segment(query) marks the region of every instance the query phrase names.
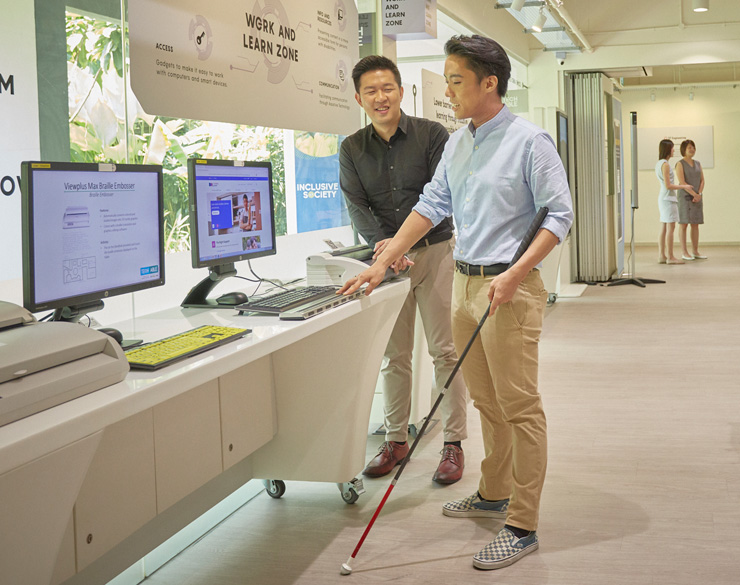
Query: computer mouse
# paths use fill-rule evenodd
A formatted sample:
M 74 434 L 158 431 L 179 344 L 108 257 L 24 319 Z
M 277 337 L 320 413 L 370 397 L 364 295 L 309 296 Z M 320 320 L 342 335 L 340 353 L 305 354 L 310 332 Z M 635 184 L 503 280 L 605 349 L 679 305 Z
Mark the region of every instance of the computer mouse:
M 123 340 L 123 336 L 121 332 L 114 328 L 101 328 L 97 330 L 111 337 L 120 344 L 121 344 Z
M 245 303 L 249 300 L 246 294 L 241 292 L 230 292 L 222 295 L 216 299 L 217 304 L 222 305 L 237 305 Z

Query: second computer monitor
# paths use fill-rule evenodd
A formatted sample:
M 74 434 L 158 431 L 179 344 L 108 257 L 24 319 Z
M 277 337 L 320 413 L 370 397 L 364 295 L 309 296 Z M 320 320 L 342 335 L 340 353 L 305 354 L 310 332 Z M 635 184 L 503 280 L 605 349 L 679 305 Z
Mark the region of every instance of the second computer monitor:
M 202 159 L 189 159 L 188 164 L 192 262 L 194 268 L 211 267 L 264 256 L 276 253 L 272 169 L 270 162 L 237 161 Z
M 231 276 L 236 276 L 235 262 L 276 254 L 274 207 L 272 184 L 272 168 L 270 162 L 237 161 L 205 159 L 189 159 L 188 167 L 192 266 L 196 268 L 208 267 L 210 273 L 187 294 L 181 305 L 188 308 L 228 308 L 246 298 L 241 292 L 214 299 L 208 298 L 217 283 Z

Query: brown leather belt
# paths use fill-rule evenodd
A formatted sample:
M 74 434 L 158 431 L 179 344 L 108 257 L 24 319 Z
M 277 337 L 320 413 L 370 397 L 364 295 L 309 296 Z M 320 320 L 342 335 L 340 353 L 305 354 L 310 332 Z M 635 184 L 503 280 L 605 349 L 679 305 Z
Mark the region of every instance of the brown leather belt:
M 452 238 L 453 232 L 441 232 L 443 233 L 434 234 L 428 237 L 422 239 L 418 241 L 415 245 L 411 247 L 411 250 L 415 250 L 421 248 L 431 246 L 431 245 L 446 241 Z
M 462 274 L 469 276 L 493 276 L 501 274 L 507 269 L 508 265 L 506 264 L 498 264 L 483 266 L 485 265 L 473 265 L 462 261 L 456 260 L 455 263 L 456 270 Z

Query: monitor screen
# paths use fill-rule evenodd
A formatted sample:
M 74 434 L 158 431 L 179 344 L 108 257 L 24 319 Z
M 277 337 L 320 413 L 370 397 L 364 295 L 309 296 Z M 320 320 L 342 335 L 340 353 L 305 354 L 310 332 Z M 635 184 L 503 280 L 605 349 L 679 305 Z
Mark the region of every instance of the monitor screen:
M 568 141 L 568 120 L 566 115 L 560 111 L 556 111 L 557 131 L 557 150 L 567 174 L 569 177 L 569 164 Z
M 203 159 L 188 159 L 188 170 L 190 205 L 191 246 L 193 266 L 197 268 L 226 264 L 276 253 L 275 238 L 274 204 L 272 186 L 272 168 L 270 162 L 251 162 Z
M 82 305 L 117 295 L 164 284 L 163 193 L 162 167 L 154 165 L 127 165 L 84 163 L 23 162 L 22 172 L 23 276 L 24 306 L 32 312 L 49 309 Z

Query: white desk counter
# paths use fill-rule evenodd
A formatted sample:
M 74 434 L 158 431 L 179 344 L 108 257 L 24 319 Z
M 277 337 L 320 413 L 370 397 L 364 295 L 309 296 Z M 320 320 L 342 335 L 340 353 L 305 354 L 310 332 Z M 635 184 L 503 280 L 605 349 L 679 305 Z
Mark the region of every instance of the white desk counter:
M 405 279 L 378 288 L 373 294 L 305 321 L 281 321 L 273 317 L 238 316 L 234 310 L 171 309 L 116 325 L 127 336 L 155 340 L 205 324 L 217 324 L 253 329 L 247 337 L 155 372 L 130 372 L 124 381 L 0 428 L 0 570 L 2 583 L 103 583 L 169 536 L 240 485 L 253 478 L 348 482 L 363 468 L 371 402 L 384 350 L 409 286 Z M 332 445 L 333 458 L 325 458 L 327 443 Z

